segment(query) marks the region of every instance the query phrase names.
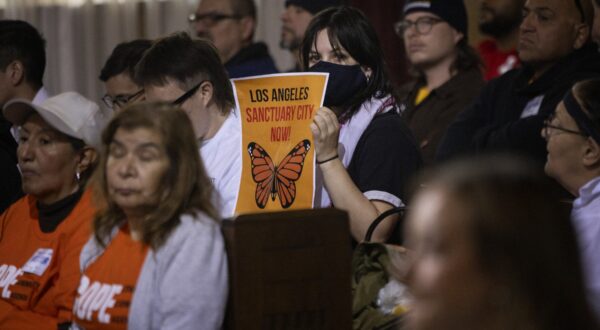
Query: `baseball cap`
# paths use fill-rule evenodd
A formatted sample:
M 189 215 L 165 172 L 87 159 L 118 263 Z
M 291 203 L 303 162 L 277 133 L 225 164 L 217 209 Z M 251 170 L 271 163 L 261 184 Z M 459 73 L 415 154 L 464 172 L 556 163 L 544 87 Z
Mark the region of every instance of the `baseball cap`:
M 100 146 L 100 142 L 101 132 L 110 118 L 96 103 L 75 92 L 66 92 L 49 98 L 37 105 L 25 99 L 14 99 L 7 102 L 3 108 L 4 117 L 14 125 L 19 126 L 23 124 L 32 112 L 36 112 L 51 126 L 57 130 L 69 136 L 82 140 L 88 145 L 97 148 Z

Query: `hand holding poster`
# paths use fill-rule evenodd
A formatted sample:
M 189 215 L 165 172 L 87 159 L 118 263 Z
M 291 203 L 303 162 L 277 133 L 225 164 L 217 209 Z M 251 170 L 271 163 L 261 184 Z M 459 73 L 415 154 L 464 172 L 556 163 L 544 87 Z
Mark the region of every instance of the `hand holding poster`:
M 242 174 L 236 210 L 236 214 L 264 211 L 279 211 L 283 209 L 299 209 L 312 207 L 314 191 L 314 153 L 310 125 L 316 112 L 322 105 L 328 74 L 316 73 L 293 73 L 236 79 L 232 80 L 236 99 L 236 105 L 240 110 L 242 125 L 242 145 L 243 151 Z

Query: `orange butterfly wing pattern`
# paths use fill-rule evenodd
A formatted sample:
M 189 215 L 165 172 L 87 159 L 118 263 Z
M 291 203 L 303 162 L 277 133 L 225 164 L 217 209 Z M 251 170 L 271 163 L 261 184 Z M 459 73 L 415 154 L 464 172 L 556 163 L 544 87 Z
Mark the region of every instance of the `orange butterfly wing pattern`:
M 248 152 L 251 158 L 252 174 L 253 179 L 257 184 L 255 195 L 255 200 L 258 207 L 262 209 L 267 205 L 269 195 L 274 202 L 276 194 L 279 199 L 282 208 L 289 208 L 294 202 L 296 195 L 296 187 L 295 182 L 300 178 L 304 164 L 304 160 L 311 146 L 310 141 L 305 139 L 299 142 L 284 158 L 280 163 L 276 166 L 269 155 L 261 146 L 254 142 L 249 143 L 248 148 Z

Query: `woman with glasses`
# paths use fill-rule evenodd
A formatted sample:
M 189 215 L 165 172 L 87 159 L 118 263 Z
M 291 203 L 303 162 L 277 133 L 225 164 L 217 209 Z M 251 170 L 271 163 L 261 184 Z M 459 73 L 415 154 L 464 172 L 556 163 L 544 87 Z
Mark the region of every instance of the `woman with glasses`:
M 600 79 L 581 81 L 574 85 L 557 107 L 555 112 L 545 123 L 541 135 L 546 139 L 548 155 L 545 169 L 546 173 L 557 180 L 564 188 L 577 197 L 573 203 L 572 218 L 578 237 L 582 256 L 587 293 L 597 316 L 600 320 L 600 264 L 599 260 L 600 252 Z
M 404 19 L 395 25 L 396 32 L 403 40 L 406 54 L 416 79 L 402 87 L 401 108 L 403 117 L 407 122 L 419 145 L 426 165 L 433 164 L 437 147 L 450 124 L 458 113 L 462 111 L 476 98 L 484 84 L 479 55 L 468 43 L 467 38 L 468 33 L 467 14 L 463 0 L 434 0 L 429 2 L 419 1 L 408 1 L 404 8 Z
M 400 118 L 393 87 L 389 80 L 378 38 L 371 24 L 359 10 L 348 7 L 338 7 L 325 10 L 314 17 L 308 27 L 300 51 L 303 67 L 309 71 L 330 73 L 324 101 L 324 107 L 318 110 L 311 126 L 316 147 L 316 159 L 318 166 L 315 205 L 319 207 L 334 206 L 349 212 L 351 235 L 357 241 L 363 240 L 371 221 L 384 211 L 404 204 L 404 185 L 420 167 L 421 161 L 418 149 L 409 131 Z M 379 225 L 373 236 L 375 241 L 385 241 L 390 237 L 397 221 L 397 217 L 393 216 Z
M 155 103 L 139 103 L 119 113 L 108 125 L 102 136 L 102 153 L 95 183 L 101 208 L 94 218 L 94 235 L 83 248 L 80 259 L 83 272 L 73 309 L 74 318 L 77 328 L 94 329 L 220 329 L 224 316 L 227 293 L 227 268 L 224 242 L 221 233 L 217 213 L 211 202 L 212 188 L 197 151 L 192 125 L 184 112 L 170 105 Z
M 406 246 L 410 248 L 412 262 L 406 278 L 414 300 L 406 318 L 407 330 L 506 330 L 510 329 L 545 330 L 598 329 L 598 325 L 585 298 L 583 277 L 574 226 L 569 222 L 568 206 L 560 202 L 559 190 L 539 170 L 537 165 L 504 156 L 488 156 L 481 158 L 468 159 L 447 163 L 430 173 L 414 199 L 407 215 Z

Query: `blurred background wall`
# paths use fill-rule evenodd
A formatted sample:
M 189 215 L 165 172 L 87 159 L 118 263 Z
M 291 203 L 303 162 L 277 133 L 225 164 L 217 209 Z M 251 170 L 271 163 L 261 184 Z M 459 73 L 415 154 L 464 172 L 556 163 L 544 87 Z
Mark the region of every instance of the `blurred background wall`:
M 183 30 L 190 31 L 186 17 L 195 10 L 199 0 L 0 0 L 0 17 L 7 19 L 20 19 L 28 21 L 41 31 L 47 41 L 47 67 L 45 77 L 45 85 L 52 94 L 72 90 L 77 91 L 98 102 L 104 92 L 98 77 L 101 67 L 115 45 L 121 42 L 139 38 L 155 38 Z M 400 18 L 404 0 L 349 0 L 350 4 L 362 10 L 370 19 L 376 29 L 385 52 L 386 59 L 395 82 L 401 84 L 407 80 L 406 63 L 403 53 L 402 42 L 393 32 L 393 23 Z M 281 22 L 279 17 L 284 7 L 284 0 L 255 0 L 258 8 L 259 22 L 255 38 L 266 42 L 281 71 L 292 67 L 293 59 L 290 53 L 278 47 Z M 476 10 L 477 0 L 465 0 L 470 11 L 471 42 L 476 42 L 479 38 L 476 29 Z

